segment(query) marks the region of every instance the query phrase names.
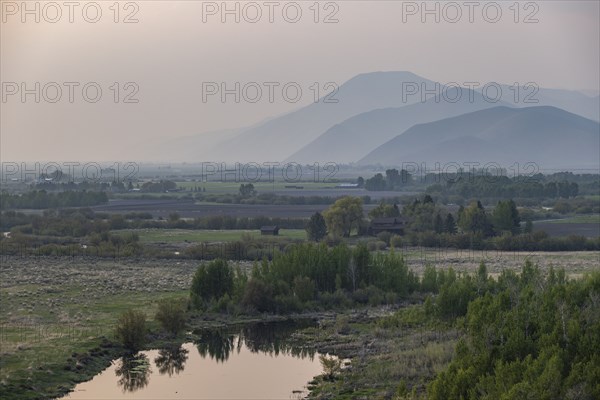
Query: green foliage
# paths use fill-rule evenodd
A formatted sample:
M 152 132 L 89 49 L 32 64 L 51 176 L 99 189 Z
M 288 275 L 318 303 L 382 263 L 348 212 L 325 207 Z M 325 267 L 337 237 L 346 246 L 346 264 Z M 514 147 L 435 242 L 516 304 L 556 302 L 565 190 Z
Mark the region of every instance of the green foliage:
M 481 203 L 479 201 L 473 202 L 459 214 L 459 219 L 458 224 L 464 232 L 475 233 L 485 236 L 491 236 L 493 233 L 492 225 Z
M 578 281 L 565 281 L 563 271 L 557 275 L 552 269 L 546 277 L 537 268 L 527 261 L 520 275 L 504 271 L 495 284 L 488 280 L 484 265 L 480 267 L 477 280 L 485 283 L 485 288 L 469 303 L 464 322 L 467 335 L 456 347 L 456 356 L 447 369 L 439 374 L 428 388 L 428 399 L 460 398 L 465 399 L 553 399 L 574 398 L 585 399 L 600 398 L 600 358 L 597 352 L 590 349 L 600 349 L 600 273 L 596 272 Z M 455 281 L 455 285 L 467 290 L 469 285 L 460 284 L 468 279 L 464 277 Z
M 455 220 L 452 214 L 448 213 L 445 220 L 445 224 L 444 228 L 445 232 L 449 233 L 450 234 L 454 234 L 457 232 L 457 228 Z
M 117 338 L 127 350 L 134 351 L 140 350 L 144 346 L 146 339 L 146 315 L 141 311 L 129 310 L 121 314 L 117 322 L 115 334 Z
M 400 216 L 400 212 L 399 208 L 397 204 L 388 204 L 381 202 L 378 206 L 371 210 L 368 214 L 370 218 L 383 218 L 398 217 Z
M 564 176 L 570 180 L 560 178 L 560 173 L 549 176 L 538 175 L 531 177 L 516 176 L 512 178 L 505 176 L 471 176 L 467 179 L 463 179 L 459 176 L 454 177 L 445 173 L 444 178 L 448 183 L 444 186 L 437 184 L 427 188 L 427 192 L 438 192 L 445 195 L 459 195 L 465 198 L 543 198 L 571 198 L 579 195 L 579 183 L 572 181 L 578 178 L 572 174 L 568 173 Z M 594 175 L 589 175 L 587 180 Z
M 421 199 L 416 199 L 411 203 L 404 207 L 402 213 L 408 220 L 408 228 L 410 232 L 414 232 L 435 231 L 435 215 L 439 214 L 440 210 L 433 200 L 428 194 Z
M 273 291 L 271 287 L 260 279 L 254 278 L 247 283 L 242 301 L 242 305 L 248 309 L 260 312 L 270 312 L 275 310 L 275 306 L 273 296 Z
M 519 213 L 513 200 L 499 201 L 493 212 L 492 217 L 494 228 L 497 232 L 509 232 L 513 234 L 519 233 L 520 229 L 520 218 Z
M 329 208 L 324 212 L 324 216 L 329 232 L 340 236 L 349 237 L 353 229 L 358 229 L 363 221 L 363 203 L 361 198 L 349 196 L 347 196 L 338 200 Z
M 184 328 L 186 319 L 184 302 L 180 299 L 163 299 L 158 302 L 158 309 L 156 313 L 155 318 L 161 325 L 163 329 L 175 335 Z
M 157 182 L 150 181 L 143 184 L 140 190 L 144 192 L 159 193 L 163 193 L 177 188 L 177 184 L 175 182 L 168 180 L 161 180 Z
M 227 294 L 231 295 L 234 287 L 234 273 L 232 269 L 225 260 L 219 259 L 200 265 L 195 274 L 192 282 L 191 291 L 191 302 L 196 308 L 200 308 L 207 303 L 211 301 L 220 299 L 223 295 Z
M 298 276 L 294 278 L 293 285 L 293 292 L 296 297 L 302 302 L 307 302 L 312 300 L 315 298 L 316 288 L 314 282 L 310 278 Z
M 256 192 L 253 184 L 251 183 L 247 183 L 249 184 L 241 184 L 239 188 L 239 193 L 241 197 L 245 199 L 248 198 L 252 197 L 256 195 Z
M 327 227 L 326 222 L 324 218 L 321 213 L 317 212 L 312 215 L 307 225 L 306 229 L 309 240 L 319 241 L 325 237 L 327 233 Z
M 329 356 L 325 355 L 320 355 L 319 360 L 323 368 L 325 377 L 329 380 L 333 380 L 337 374 L 341 371 L 342 360 L 336 357 Z
M 404 187 L 412 183 L 412 175 L 408 171 L 404 170 L 399 171 L 396 169 L 388 169 L 386 172 L 385 178 L 380 172 L 365 181 L 365 188 L 370 191 L 396 190 L 400 190 Z
M 55 193 L 50 193 L 44 190 L 34 190 L 21 194 L 10 194 L 6 192 L 0 193 L 0 209 L 22 208 L 25 209 L 44 209 L 53 208 L 90 206 L 108 203 L 108 195 L 104 192 L 98 192 L 82 190 L 83 191 L 67 191 Z

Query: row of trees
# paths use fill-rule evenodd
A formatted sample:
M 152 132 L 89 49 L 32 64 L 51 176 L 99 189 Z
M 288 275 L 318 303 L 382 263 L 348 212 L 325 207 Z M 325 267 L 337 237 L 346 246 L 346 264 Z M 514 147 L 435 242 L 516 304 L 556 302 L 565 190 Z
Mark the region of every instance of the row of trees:
M 43 209 L 69 207 L 84 207 L 108 203 L 108 195 L 104 192 L 84 191 L 70 191 L 51 193 L 44 190 L 34 190 L 20 195 L 4 192 L 0 193 L 0 209 L 4 210 L 11 209 Z
M 432 194 L 453 195 L 459 195 L 465 198 L 567 198 L 576 197 L 579 193 L 579 187 L 578 183 L 571 181 L 554 181 L 546 182 L 520 177 L 510 178 L 506 176 L 475 176 L 468 179 L 446 180 L 444 184 L 435 184 L 428 187 L 427 192 Z
M 456 217 L 436 204 L 431 196 L 426 195 L 421 199 L 416 199 L 401 210 L 396 204 L 381 203 L 368 214 L 371 219 L 375 218 L 404 217 L 407 224 L 407 231 L 412 233 L 429 232 L 455 234 L 460 230 L 465 233 L 480 234 L 486 237 L 507 233 L 516 234 L 521 232 L 521 220 L 515 202 L 511 200 L 500 201 L 489 215 L 479 201 L 471 203 L 467 208 L 461 206 Z M 309 237 L 314 240 L 320 240 L 328 232 L 334 235 L 348 237 L 353 231 L 364 232 L 366 223 L 364 217 L 362 199 L 349 196 L 338 200 L 321 215 L 317 213 L 312 217 L 307 226 Z M 530 224 L 527 229 L 532 229 Z
M 387 169 L 384 175 L 379 173 L 363 182 L 366 190 L 372 191 L 399 190 L 411 184 L 413 179 L 411 174 L 407 171 L 403 169 L 399 171 L 396 169 Z M 359 178 L 358 183 L 362 182 L 364 178 Z

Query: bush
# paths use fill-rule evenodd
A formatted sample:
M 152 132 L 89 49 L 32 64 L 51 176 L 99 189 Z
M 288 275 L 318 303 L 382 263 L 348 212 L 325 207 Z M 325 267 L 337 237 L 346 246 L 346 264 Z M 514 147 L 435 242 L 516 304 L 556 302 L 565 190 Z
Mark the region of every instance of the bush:
M 120 340 L 124 347 L 129 350 L 134 351 L 140 350 L 145 343 L 146 335 L 146 317 L 143 312 L 134 310 L 129 310 L 120 315 L 118 320 L 115 333 L 118 340 Z
M 313 300 L 315 296 L 316 287 L 314 283 L 310 278 L 297 276 L 293 282 L 293 291 L 296 297 L 303 303 Z
M 397 235 L 392 235 L 392 237 L 390 239 L 390 245 L 394 248 L 398 249 L 402 248 L 403 243 L 402 238 L 401 236 Z
M 252 279 L 247 283 L 242 301 L 242 305 L 249 309 L 258 311 L 259 312 L 268 312 L 273 310 L 274 306 L 274 302 L 272 288 L 264 282 L 258 279 Z
M 379 232 L 381 233 L 377 234 L 377 238 L 381 241 L 387 243 L 385 244 L 390 245 L 392 234 L 389 232 L 385 231 L 383 232 Z
M 158 306 L 158 310 L 155 316 L 155 318 L 161 325 L 163 329 L 175 335 L 183 329 L 185 325 L 185 307 L 182 299 L 164 299 L 159 301 Z
M 191 292 L 191 300 L 193 305 L 197 308 L 201 308 L 203 304 L 214 300 L 218 300 L 226 294 L 231 295 L 233 288 L 233 272 L 226 260 L 218 259 L 206 264 L 202 264 L 195 273 L 192 283 Z

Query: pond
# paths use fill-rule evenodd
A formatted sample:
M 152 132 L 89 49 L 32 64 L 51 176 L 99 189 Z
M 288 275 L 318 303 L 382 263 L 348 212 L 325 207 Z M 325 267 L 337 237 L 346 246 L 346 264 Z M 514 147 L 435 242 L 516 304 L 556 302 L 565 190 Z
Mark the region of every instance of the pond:
M 294 322 L 253 324 L 232 330 L 202 330 L 194 332 L 197 340 L 168 348 L 140 352 L 134 355 L 114 360 L 110 367 L 95 376 L 92 380 L 78 384 L 73 391 L 62 399 L 294 399 L 303 398 L 307 393 L 306 385 L 313 377 L 323 373 L 318 352 L 290 343 L 291 334 L 300 327 Z

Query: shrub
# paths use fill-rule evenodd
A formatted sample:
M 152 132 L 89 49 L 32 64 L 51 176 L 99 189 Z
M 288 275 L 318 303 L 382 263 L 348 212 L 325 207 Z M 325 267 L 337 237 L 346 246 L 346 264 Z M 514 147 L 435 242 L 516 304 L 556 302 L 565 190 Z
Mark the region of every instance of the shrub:
M 257 279 L 252 279 L 247 283 L 242 301 L 242 305 L 247 308 L 255 310 L 259 312 L 267 312 L 273 310 L 274 304 L 272 289 L 271 287 L 261 280 Z
M 315 284 L 310 278 L 297 276 L 293 282 L 293 291 L 296 297 L 303 303 L 314 299 L 316 288 Z
M 401 236 L 397 235 L 392 235 L 392 237 L 390 239 L 390 244 L 392 247 L 397 249 L 402 248 L 403 243 L 402 238 Z
M 142 348 L 145 342 L 146 336 L 146 317 L 143 312 L 134 310 L 128 310 L 119 317 L 116 328 L 116 336 L 121 342 L 126 349 L 136 351 Z
M 219 299 L 226 294 L 231 295 L 233 288 L 233 271 L 226 261 L 221 259 L 217 259 L 207 264 L 202 264 L 195 273 L 192 283 L 191 292 L 191 301 L 196 308 L 200 308 L 204 303 Z
M 385 242 L 388 246 L 390 243 L 390 242 L 392 235 L 390 232 L 384 231 L 377 234 L 377 238 L 381 241 Z
M 336 357 L 329 357 L 325 355 L 320 355 L 319 358 L 321 364 L 323 368 L 326 379 L 333 380 L 337 374 L 341 371 L 342 360 Z
M 164 299 L 159 301 L 158 306 L 158 310 L 155 316 L 155 318 L 161 325 L 163 329 L 175 335 L 183 329 L 185 325 L 185 309 L 184 302 L 180 299 Z

